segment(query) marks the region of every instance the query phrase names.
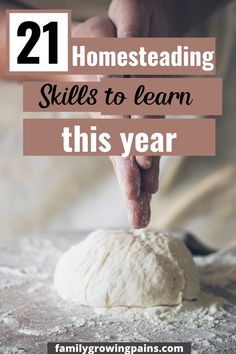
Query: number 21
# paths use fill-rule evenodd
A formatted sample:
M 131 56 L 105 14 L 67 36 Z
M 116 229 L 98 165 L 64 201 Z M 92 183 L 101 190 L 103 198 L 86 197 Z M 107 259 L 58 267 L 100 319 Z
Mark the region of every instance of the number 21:
M 41 58 L 33 56 L 29 56 L 31 52 L 37 43 L 39 39 L 41 34 L 41 30 L 39 25 L 32 21 L 28 21 L 21 23 L 19 27 L 17 32 L 17 36 L 21 37 L 26 35 L 27 30 L 30 29 L 31 31 L 31 35 L 28 41 L 22 50 L 17 59 L 17 64 L 39 64 Z M 58 22 L 50 22 L 43 27 L 43 33 L 48 32 L 49 34 L 48 48 L 49 56 L 49 64 L 58 64 Z

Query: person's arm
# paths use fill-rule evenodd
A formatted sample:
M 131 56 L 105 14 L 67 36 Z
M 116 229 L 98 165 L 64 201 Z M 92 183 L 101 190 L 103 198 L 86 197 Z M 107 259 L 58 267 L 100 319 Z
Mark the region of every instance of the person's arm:
M 109 12 L 109 16 L 117 28 L 117 37 L 175 37 L 182 36 L 189 30 L 203 21 L 210 15 L 222 7 L 235 0 L 206 0 L 202 1 L 196 0 L 113 0 L 110 5 Z
M 157 192 L 158 186 L 158 182 L 159 158 L 152 159 L 145 157 L 139 158 L 132 156 L 125 158 L 118 156 L 112 156 L 111 159 L 125 202 L 127 208 L 129 220 L 131 225 L 136 228 L 144 228 L 149 224 L 151 213 L 150 207 L 151 195 Z M 115 26 L 108 17 L 94 17 L 96 18 L 91 18 L 74 28 L 74 36 L 79 37 L 94 37 L 98 38 L 113 37 L 117 35 Z M 103 118 L 102 116 L 96 113 L 91 116 Z M 117 118 L 117 116 L 110 116 L 110 118 Z
M 219 8 L 224 6 L 232 0 L 206 0 L 202 1 L 196 0 L 113 0 L 110 5 L 108 15 L 116 27 L 117 33 L 117 37 L 174 37 L 183 36 L 189 30 L 204 20 L 208 16 L 212 14 Z M 153 157 L 151 167 L 144 172 L 139 161 L 140 157 L 135 159 L 141 170 L 141 191 L 144 190 L 149 195 L 156 193 L 159 185 L 159 157 Z M 137 201 L 127 201 L 129 211 L 134 215 L 139 210 L 140 206 Z M 137 224 L 137 221 L 132 223 L 141 227 L 142 224 L 147 224 L 150 217 L 147 212 L 147 200 L 143 207 L 143 215 L 148 215 L 147 219 L 142 223 L 140 218 Z
M 175 0 L 166 0 L 168 1 L 161 0 L 163 8 L 166 14 L 167 19 L 169 15 L 170 27 L 170 36 L 183 36 L 185 33 L 201 23 L 215 12 L 221 8 L 225 7 L 229 3 L 236 0 L 206 0 L 202 1 L 196 0 L 185 0 L 181 1 Z

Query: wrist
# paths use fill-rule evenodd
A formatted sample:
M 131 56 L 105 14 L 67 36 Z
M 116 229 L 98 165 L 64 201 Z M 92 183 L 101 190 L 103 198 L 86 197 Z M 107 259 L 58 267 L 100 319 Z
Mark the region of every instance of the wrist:
M 225 6 L 233 0 L 205 0 L 203 4 L 199 4 L 199 0 L 181 0 L 183 1 L 175 0 L 154 0 L 157 5 L 157 11 L 160 11 L 161 15 L 166 22 L 167 23 L 163 25 L 166 32 L 166 36 L 173 37 L 179 37 L 185 35 L 185 33 L 201 23 L 216 11 Z
M 196 22 L 196 13 L 193 9 L 193 4 L 198 2 L 196 0 L 184 0 L 180 1 L 176 0 L 159 0 L 160 4 L 159 6 L 161 7 L 166 20 L 167 24 L 168 37 L 180 37 L 184 35 L 194 24 L 194 16 Z M 200 7 L 199 2 L 197 7 Z
M 182 29 L 182 25 L 180 21 L 180 7 L 176 0 L 152 0 L 147 3 L 147 6 L 149 3 L 149 11 L 151 20 L 150 27 L 150 32 L 151 36 L 156 37 L 176 37 L 181 36 L 183 31 Z

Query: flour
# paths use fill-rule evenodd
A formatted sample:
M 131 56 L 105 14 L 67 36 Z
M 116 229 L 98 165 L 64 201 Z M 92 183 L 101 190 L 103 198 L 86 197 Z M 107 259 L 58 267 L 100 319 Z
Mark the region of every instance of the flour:
M 219 321 L 223 321 L 226 314 L 225 310 L 223 309 L 224 301 L 223 299 L 219 299 L 202 292 L 198 300 L 193 302 L 185 301 L 180 305 L 171 307 L 161 306 L 144 309 L 127 309 L 123 308 L 111 309 L 96 309 L 95 313 L 101 316 L 105 316 L 111 321 L 132 321 L 134 327 L 133 338 L 135 337 L 137 341 L 150 341 L 150 326 L 154 328 L 158 328 L 158 332 L 163 332 L 167 336 L 171 336 L 173 331 L 182 325 L 182 330 L 189 331 L 200 330 L 201 334 L 206 329 L 212 329 Z M 130 341 L 131 339 L 130 335 L 126 335 L 123 329 L 118 338 L 118 340 L 126 341 Z M 148 326 L 143 325 L 148 321 Z
M 85 306 L 76 306 L 65 302 L 58 297 L 52 285 L 52 277 L 55 264 L 63 252 L 72 244 L 78 242 L 78 233 L 62 235 L 57 234 L 9 239 L 0 241 L 0 339 L 0 354 L 22 354 L 27 353 L 41 354 L 45 352 L 45 343 L 51 341 L 192 341 L 193 353 L 232 353 L 236 351 L 236 338 L 235 334 L 236 320 L 236 249 L 217 253 L 210 256 L 194 258 L 200 273 L 201 291 L 197 301 L 183 301 L 179 306 L 160 306 L 144 309 L 126 309 L 122 308 L 93 310 Z

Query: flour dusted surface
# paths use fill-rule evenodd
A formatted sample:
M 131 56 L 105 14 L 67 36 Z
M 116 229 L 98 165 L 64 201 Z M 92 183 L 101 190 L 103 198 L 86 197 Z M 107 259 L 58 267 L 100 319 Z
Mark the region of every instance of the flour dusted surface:
M 46 354 L 46 343 L 52 341 L 89 341 L 135 341 L 159 342 L 166 341 L 192 341 L 193 353 L 236 353 L 236 249 L 217 253 L 207 257 L 199 257 L 195 258 L 199 272 L 202 291 L 196 301 L 183 301 L 180 305 L 169 307 L 161 306 L 144 309 L 111 308 L 94 310 L 88 307 L 66 302 L 57 295 L 53 284 L 53 274 L 56 262 L 69 247 L 82 239 L 89 232 L 80 232 L 70 233 L 61 233 L 38 235 L 19 238 L 15 237 L 0 239 L 0 354 Z

